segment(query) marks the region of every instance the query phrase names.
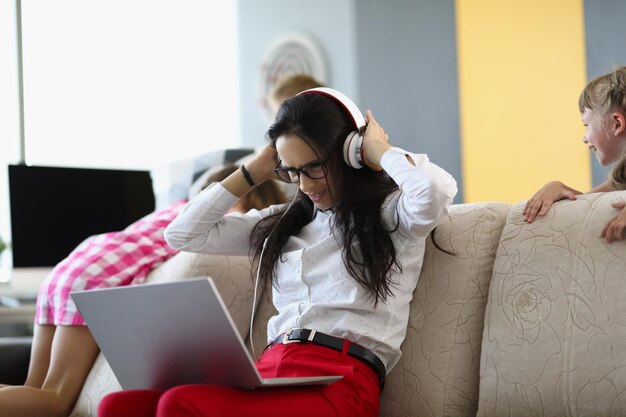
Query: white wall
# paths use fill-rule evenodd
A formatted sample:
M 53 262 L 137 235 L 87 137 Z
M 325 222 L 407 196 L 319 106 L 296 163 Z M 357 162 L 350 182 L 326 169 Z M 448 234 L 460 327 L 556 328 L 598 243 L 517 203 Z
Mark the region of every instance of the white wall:
M 32 164 L 134 168 L 147 168 L 223 146 L 224 140 L 239 143 L 236 80 L 236 40 L 235 5 L 231 2 L 124 0 L 97 2 L 79 0 L 33 1 L 23 2 L 25 103 L 27 146 L 27 163 Z

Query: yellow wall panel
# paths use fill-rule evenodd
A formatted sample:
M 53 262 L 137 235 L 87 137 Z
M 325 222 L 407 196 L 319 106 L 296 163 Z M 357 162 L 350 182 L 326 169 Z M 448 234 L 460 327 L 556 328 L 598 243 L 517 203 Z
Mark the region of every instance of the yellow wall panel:
M 549 180 L 558 179 L 575 188 L 585 191 L 591 187 L 591 171 L 588 148 L 580 141 L 584 133 L 577 105 L 578 96 L 585 83 L 585 62 L 583 0 L 456 0 L 457 46 L 458 50 L 462 169 L 465 201 L 496 201 L 517 202 L 528 198 L 542 185 Z

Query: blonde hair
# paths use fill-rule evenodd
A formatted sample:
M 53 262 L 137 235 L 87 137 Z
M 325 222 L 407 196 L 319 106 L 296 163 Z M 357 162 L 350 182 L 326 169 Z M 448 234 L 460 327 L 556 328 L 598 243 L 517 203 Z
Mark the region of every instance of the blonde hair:
M 592 110 L 594 117 L 602 118 L 603 123 L 606 123 L 606 117 L 612 112 L 616 110 L 626 114 L 626 66 L 620 66 L 611 72 L 594 78 L 587 85 L 583 90 L 579 98 L 579 109 L 582 115 L 586 109 Z M 608 178 L 608 183 L 611 190 L 622 190 L 626 189 L 626 153 L 624 153 L 611 171 Z
M 307 89 L 319 87 L 323 87 L 324 85 L 311 76 L 306 74 L 294 74 L 286 77 L 276 83 L 270 94 L 271 97 L 278 102 L 281 102 Z

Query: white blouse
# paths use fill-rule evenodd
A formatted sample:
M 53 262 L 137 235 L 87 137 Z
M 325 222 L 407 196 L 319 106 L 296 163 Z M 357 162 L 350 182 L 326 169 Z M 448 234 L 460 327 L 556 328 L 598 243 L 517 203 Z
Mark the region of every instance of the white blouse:
M 398 229 L 391 234 L 402 271 L 392 276 L 392 294 L 375 306 L 371 293 L 352 278 L 343 262 L 340 237 L 332 232 L 332 211 L 315 210 L 313 218 L 298 234 L 289 238 L 277 270 L 278 285 L 273 287 L 273 301 L 278 312 L 268 323 L 268 343 L 284 332 L 294 327 L 308 328 L 352 341 L 369 349 L 381 359 L 389 372 L 398 361 L 401 355 L 400 346 L 405 337 L 408 323 L 409 307 L 418 280 L 423 259 L 425 239 L 446 213 L 457 191 L 456 182 L 452 176 L 429 160 L 425 154 L 412 154 L 394 147 L 382 156 L 381 165 L 401 189 L 387 197 L 382 210 L 383 221 L 388 229 L 393 230 L 399 221 Z M 250 234 L 255 224 L 264 217 L 277 211 L 281 206 L 274 206 L 260 211 L 252 210 L 245 214 L 223 215 L 239 199 L 218 183 L 210 186 L 193 199 L 165 231 L 166 242 L 175 249 L 208 254 L 248 255 Z M 410 164 L 405 155 L 410 156 L 417 165 Z

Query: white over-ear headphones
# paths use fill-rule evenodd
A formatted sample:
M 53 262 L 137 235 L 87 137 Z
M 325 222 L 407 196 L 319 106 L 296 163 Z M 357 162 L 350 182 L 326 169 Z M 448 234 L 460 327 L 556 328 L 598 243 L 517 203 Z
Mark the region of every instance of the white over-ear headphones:
M 354 123 L 356 130 L 352 132 L 345 138 L 343 146 L 343 153 L 344 161 L 351 167 L 357 169 L 363 168 L 364 164 L 362 159 L 363 129 L 366 125 L 365 119 L 355 103 L 348 97 L 344 94 L 331 88 L 322 87 L 305 90 L 298 94 L 321 94 L 331 98 L 338 102 L 347 111 Z

